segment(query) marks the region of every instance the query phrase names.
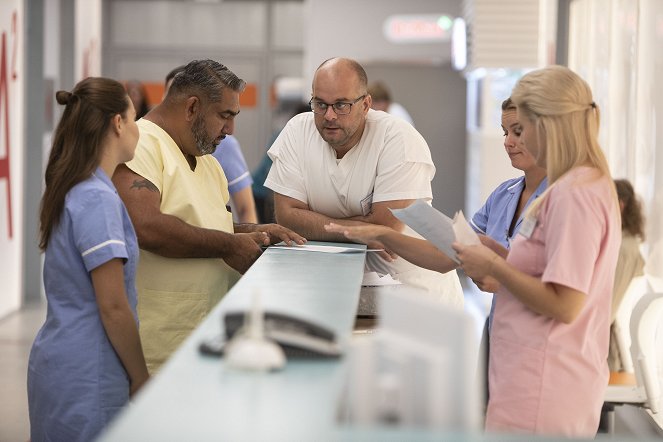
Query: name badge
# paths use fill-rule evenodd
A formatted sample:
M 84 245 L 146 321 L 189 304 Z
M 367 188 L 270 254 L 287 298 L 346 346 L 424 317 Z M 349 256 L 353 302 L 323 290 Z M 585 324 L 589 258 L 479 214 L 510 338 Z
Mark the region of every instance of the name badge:
M 532 216 L 527 216 L 523 221 L 519 230 L 519 234 L 523 235 L 526 238 L 530 238 L 536 226 L 537 222 L 536 217 Z
M 370 193 L 370 194 L 361 200 L 360 205 L 361 205 L 362 215 L 365 216 L 369 215 L 372 209 L 372 204 L 373 192 Z

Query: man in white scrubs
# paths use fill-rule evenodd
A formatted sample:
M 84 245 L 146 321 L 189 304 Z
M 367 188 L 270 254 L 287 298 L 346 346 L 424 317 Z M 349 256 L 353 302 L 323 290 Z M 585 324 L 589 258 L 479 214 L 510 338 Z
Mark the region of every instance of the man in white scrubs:
M 367 92 L 367 77 L 365 71 L 355 60 L 334 57 L 322 63 L 314 75 L 311 105 L 312 112 L 306 112 L 292 117 L 268 151 L 274 163 L 264 185 L 275 192 L 275 211 L 277 222 L 290 228 L 310 240 L 335 241 L 347 241 L 342 235 L 325 231 L 324 226 L 331 222 L 344 225 L 381 224 L 413 236 L 418 235 L 394 217 L 388 209 L 405 207 L 420 198 L 432 201 L 431 183 L 435 170 L 427 143 L 412 125 L 397 117 L 371 109 L 371 97 Z M 452 306 L 463 307 L 462 289 L 456 271 L 443 274 L 418 267 L 400 258 L 390 262 L 383 254 L 368 253 L 366 270 L 390 275 L 404 283 L 413 285 L 431 292 L 435 297 Z
M 233 224 L 232 217 L 226 208 L 229 200 L 228 182 L 217 160 L 210 155 L 225 136 L 233 132 L 235 118 L 239 112 L 239 94 L 246 84 L 226 67 L 212 60 L 191 61 L 176 77 L 164 100 L 138 122 L 140 136 L 133 160 L 117 168 L 112 179 L 128 210 L 139 240 L 140 254 L 136 279 L 141 339 L 149 371 L 152 375 L 225 294 L 241 273 L 245 272 L 260 255 L 262 245 L 281 241 L 303 243 L 303 237 L 279 225 Z

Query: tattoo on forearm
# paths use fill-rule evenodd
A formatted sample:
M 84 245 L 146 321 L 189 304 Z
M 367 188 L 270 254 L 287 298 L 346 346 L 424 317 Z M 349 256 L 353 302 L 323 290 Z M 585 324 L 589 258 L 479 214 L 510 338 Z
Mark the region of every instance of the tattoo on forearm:
M 131 189 L 138 189 L 145 188 L 150 191 L 155 192 L 159 192 L 158 188 L 152 183 L 148 180 L 146 179 L 142 179 L 144 180 L 134 180 L 133 184 L 131 185 Z

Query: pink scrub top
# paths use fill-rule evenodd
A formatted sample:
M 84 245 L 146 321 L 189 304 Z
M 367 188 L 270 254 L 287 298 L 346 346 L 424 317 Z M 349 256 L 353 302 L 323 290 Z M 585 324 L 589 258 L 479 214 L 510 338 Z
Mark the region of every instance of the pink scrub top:
M 595 437 L 609 374 L 607 363 L 612 288 L 620 241 L 621 228 L 616 199 L 610 177 L 599 177 L 595 168 L 579 167 L 573 169 L 559 179 L 544 198 L 536 215 L 534 228 L 526 229 L 524 223 L 512 245 L 507 262 L 516 268 L 545 282 L 563 285 L 586 294 L 586 302 L 577 318 L 568 325 L 532 311 L 504 288 L 498 292 L 494 319 L 491 331 L 489 377 L 490 396 L 485 427 L 489 431 L 545 434 L 572 437 Z

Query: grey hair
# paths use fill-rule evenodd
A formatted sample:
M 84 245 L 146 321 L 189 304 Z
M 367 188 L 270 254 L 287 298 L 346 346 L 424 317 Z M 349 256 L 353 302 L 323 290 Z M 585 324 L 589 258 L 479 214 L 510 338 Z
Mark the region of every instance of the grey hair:
M 213 60 L 208 59 L 204 60 L 194 60 L 188 63 L 183 69 L 174 76 L 173 80 L 168 93 L 179 94 L 185 93 L 192 95 L 198 95 L 201 99 L 205 99 L 211 102 L 217 102 L 221 100 L 223 87 L 227 87 L 236 92 L 242 92 L 246 86 L 246 82 L 240 78 L 224 65 Z

